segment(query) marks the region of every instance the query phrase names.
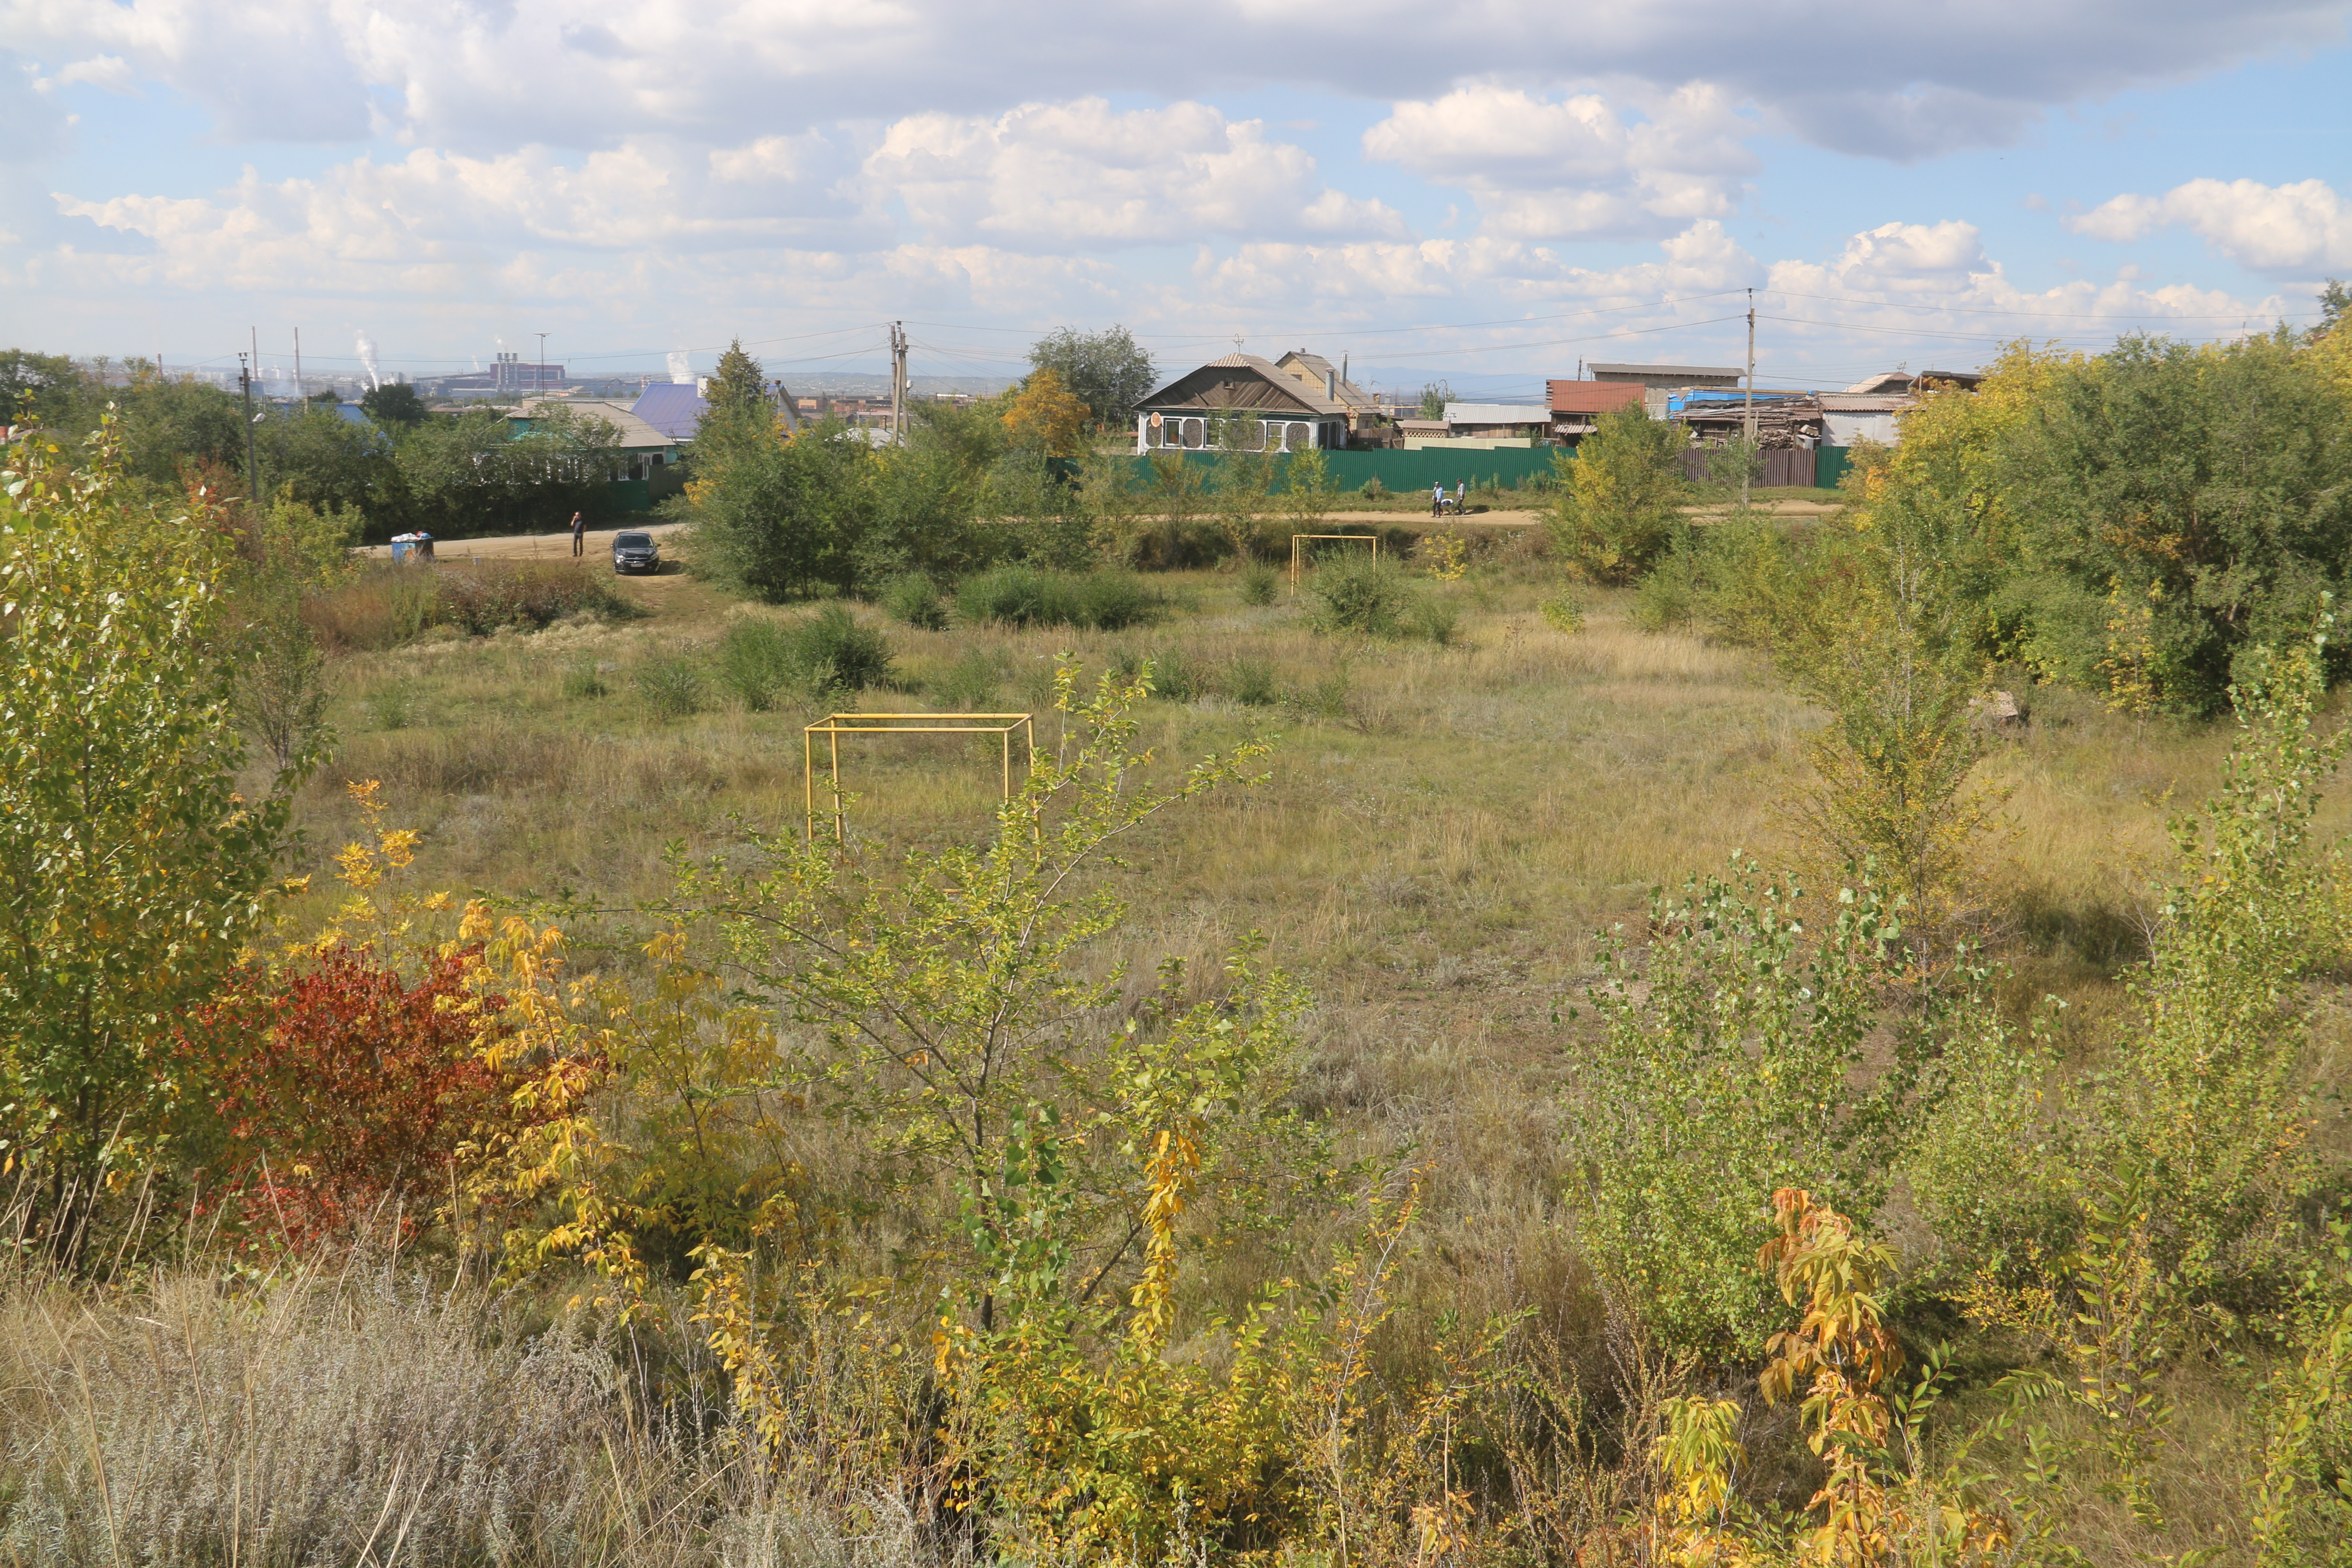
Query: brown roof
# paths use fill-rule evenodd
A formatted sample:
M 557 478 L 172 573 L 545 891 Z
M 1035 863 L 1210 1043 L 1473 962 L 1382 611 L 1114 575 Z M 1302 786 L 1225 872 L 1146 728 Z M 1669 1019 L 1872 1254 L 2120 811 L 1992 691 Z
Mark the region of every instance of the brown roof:
M 1638 383 L 1556 379 L 1549 381 L 1550 410 L 1556 414 L 1582 414 L 1596 415 L 1643 404 L 1644 388 Z
M 1138 410 L 1276 411 L 1293 416 L 1302 412 L 1314 416 L 1344 416 L 1349 410 L 1344 403 L 1325 400 L 1319 387 L 1258 356 L 1236 353 L 1213 360 L 1180 376 L 1139 401 Z

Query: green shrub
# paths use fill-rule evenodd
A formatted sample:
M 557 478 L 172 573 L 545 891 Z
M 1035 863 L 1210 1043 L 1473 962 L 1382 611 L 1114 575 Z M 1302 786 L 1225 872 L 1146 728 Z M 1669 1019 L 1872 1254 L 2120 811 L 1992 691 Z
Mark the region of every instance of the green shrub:
M 1654 633 L 1690 625 L 1698 609 L 1698 583 L 1696 561 L 1687 552 L 1676 551 L 1664 555 L 1639 583 L 1634 595 L 1633 619 L 1643 630 Z
M 951 711 L 984 710 L 993 707 L 1000 685 L 1000 671 L 994 662 L 979 649 L 969 649 L 930 688 L 930 700 L 937 708 Z
M 652 660 L 639 666 L 635 673 L 635 682 L 648 711 L 656 718 L 666 721 L 691 716 L 702 709 L 703 685 L 699 673 L 686 660 L 673 658 Z
M 1079 625 L 1095 630 L 1118 630 L 1147 623 L 1158 617 L 1163 604 L 1160 596 L 1130 574 L 1099 571 L 1078 578 Z
M 1544 622 L 1554 630 L 1566 634 L 1573 634 L 1583 629 L 1587 612 L 1581 598 L 1570 590 L 1563 589 L 1548 596 L 1538 603 L 1538 611 Z
M 1343 721 L 1351 716 L 1351 679 L 1347 667 L 1342 664 L 1307 690 L 1299 704 L 1303 710 L 1316 718 L 1328 721 Z
M 394 731 L 407 728 L 415 721 L 415 702 L 410 691 L 404 684 L 395 683 L 376 688 L 368 694 L 366 702 L 372 720 L 378 730 Z
M 1129 573 L 1103 572 L 1075 575 L 1011 565 L 968 578 L 958 587 L 956 617 L 966 625 L 1059 626 L 1104 630 L 1120 630 L 1155 617 L 1161 605 L 1159 596 Z
M 887 637 L 877 628 L 860 625 L 846 607 L 837 603 L 824 605 L 813 615 L 785 626 L 765 621 L 741 621 L 730 627 L 719 647 L 720 683 L 754 712 L 766 710 L 780 691 L 794 688 L 815 697 L 833 690 L 857 690 L 887 682 L 894 660 Z
M 1227 684 L 1232 699 L 1245 706 L 1272 706 L 1280 700 L 1280 691 L 1274 667 L 1265 660 L 1244 658 L 1234 660 L 1229 668 Z
M 744 619 L 728 626 L 717 648 L 716 681 L 724 692 L 749 711 L 768 711 L 780 690 L 806 682 L 807 669 L 791 630 L 774 622 Z
M 1460 610 L 1450 600 L 1433 595 L 1424 594 L 1415 596 L 1409 605 L 1405 619 L 1413 633 L 1440 647 L 1451 646 L 1459 628 Z
M 1309 582 L 1316 601 L 1311 618 L 1316 630 L 1326 632 L 1352 632 L 1373 637 L 1397 637 L 1404 628 L 1404 616 L 1415 595 L 1404 569 L 1391 558 L 1350 551 L 1318 569 Z
M 607 695 L 609 689 L 604 680 L 593 659 L 583 659 L 567 667 L 562 679 L 562 690 L 564 697 L 575 699 L 593 699 Z
M 1153 658 L 1151 689 L 1154 696 L 1178 703 L 1190 703 L 1202 695 L 1206 683 L 1201 671 L 1187 660 L 1179 650 L 1171 647 L 1160 650 Z
M 1276 569 L 1268 563 L 1254 562 L 1245 566 L 1241 575 L 1240 595 L 1243 604 L 1255 606 L 1271 605 L 1275 601 L 1279 581 Z
M 908 574 L 892 579 L 883 586 L 876 602 L 892 618 L 920 630 L 944 630 L 948 623 L 947 610 L 937 584 L 922 574 Z
M 1384 499 L 1390 492 L 1377 475 L 1364 481 L 1359 491 L 1368 500 L 1376 501 Z

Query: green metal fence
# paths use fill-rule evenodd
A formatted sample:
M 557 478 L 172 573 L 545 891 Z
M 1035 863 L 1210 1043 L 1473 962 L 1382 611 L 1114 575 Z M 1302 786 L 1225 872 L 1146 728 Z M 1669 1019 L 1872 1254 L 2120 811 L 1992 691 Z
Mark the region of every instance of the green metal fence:
M 1358 489 L 1376 477 L 1390 493 L 1425 492 L 1440 482 L 1451 492 L 1458 482 L 1478 487 L 1520 488 L 1553 475 L 1554 448 L 1505 448 L 1453 453 L 1431 450 L 1325 451 L 1332 488 L 1343 492 Z M 1213 468 L 1222 454 L 1189 451 L 1167 454 L 1198 468 Z M 1130 457 L 1136 483 L 1148 486 L 1151 479 L 1150 458 Z M 1278 454 L 1273 460 L 1276 473 L 1275 488 L 1280 489 L 1289 457 Z

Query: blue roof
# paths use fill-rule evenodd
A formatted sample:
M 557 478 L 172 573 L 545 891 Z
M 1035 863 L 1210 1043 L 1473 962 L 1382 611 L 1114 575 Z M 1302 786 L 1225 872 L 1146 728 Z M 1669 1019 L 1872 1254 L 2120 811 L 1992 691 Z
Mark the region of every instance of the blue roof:
M 691 441 L 708 405 L 692 384 L 656 384 L 646 386 L 629 411 L 676 442 Z
M 336 405 L 337 412 L 346 422 L 363 425 L 373 425 L 373 421 L 359 403 L 346 402 Z

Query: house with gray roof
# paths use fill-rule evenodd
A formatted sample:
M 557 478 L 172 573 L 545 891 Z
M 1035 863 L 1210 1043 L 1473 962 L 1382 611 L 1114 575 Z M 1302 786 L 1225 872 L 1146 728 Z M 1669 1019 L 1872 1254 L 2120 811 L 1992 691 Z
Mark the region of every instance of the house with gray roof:
M 1351 407 L 1338 394 L 1335 375 L 1319 385 L 1300 373 L 1252 354 L 1234 353 L 1213 360 L 1169 382 L 1139 400 L 1136 409 L 1138 454 L 1207 449 L 1283 452 L 1346 447 Z

